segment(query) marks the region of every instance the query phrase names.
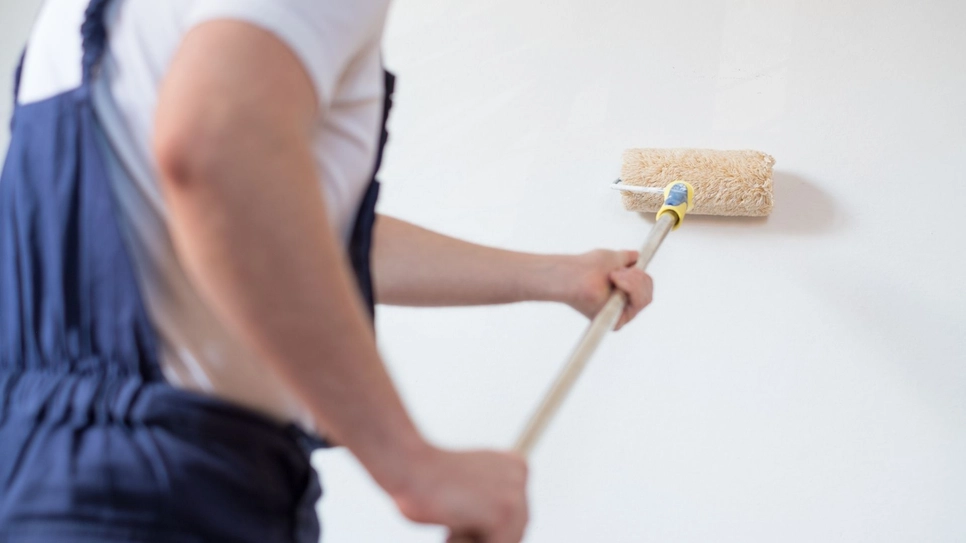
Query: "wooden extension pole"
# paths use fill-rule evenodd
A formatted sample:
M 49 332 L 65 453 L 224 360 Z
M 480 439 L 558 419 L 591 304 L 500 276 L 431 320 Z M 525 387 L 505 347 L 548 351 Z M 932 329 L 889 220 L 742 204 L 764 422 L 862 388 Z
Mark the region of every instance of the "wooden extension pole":
M 575 383 L 606 334 L 613 329 L 622 314 L 627 303 L 626 295 L 616 289 L 604 306 L 589 325 L 573 352 L 513 446 L 513 450 L 523 456 L 528 457 Z M 640 251 L 636 267 L 644 271 L 668 233 L 676 224 L 679 218 L 673 213 L 662 213 L 652 228 Z M 475 543 L 476 539 L 466 536 L 453 536 L 448 543 Z
M 590 324 L 563 368 L 515 443 L 513 450 L 525 457 L 529 455 L 551 420 L 556 413 L 606 334 L 614 328 L 623 312 L 627 302 L 626 295 L 616 289 Z M 668 233 L 677 222 L 677 217 L 671 213 L 664 213 L 655 223 L 640 251 L 636 267 L 644 271 Z

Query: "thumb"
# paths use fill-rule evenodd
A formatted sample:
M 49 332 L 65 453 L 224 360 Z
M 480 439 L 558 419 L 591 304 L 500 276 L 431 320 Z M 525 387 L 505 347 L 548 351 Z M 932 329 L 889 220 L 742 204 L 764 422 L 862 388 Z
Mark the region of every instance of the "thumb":
M 639 255 L 638 251 L 632 250 L 626 250 L 622 252 L 622 259 L 624 263 L 623 266 L 626 267 L 633 265 L 638 261 Z

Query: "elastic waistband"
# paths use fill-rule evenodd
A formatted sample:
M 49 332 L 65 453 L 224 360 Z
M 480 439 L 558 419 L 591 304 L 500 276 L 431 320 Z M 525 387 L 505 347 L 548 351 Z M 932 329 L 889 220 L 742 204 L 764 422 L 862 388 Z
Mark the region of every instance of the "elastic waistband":
M 170 426 L 180 434 L 190 433 L 202 436 L 239 436 L 239 440 L 285 439 L 305 451 L 320 447 L 319 441 L 292 424 L 283 424 L 254 411 L 228 403 L 217 398 L 174 387 L 164 381 L 148 381 L 136 376 L 130 377 L 37 370 L 0 372 L 0 423 L 10 418 L 29 418 L 41 423 L 83 426 L 102 424 Z
M 5 540 L 4 531 L 19 527 L 36 531 L 37 537 L 78 541 L 76 535 L 95 526 L 98 541 L 114 541 L 106 530 L 114 526 L 134 530 L 126 540 L 161 541 L 181 540 L 158 530 L 176 529 L 199 536 L 191 541 L 291 541 L 294 531 L 304 525 L 312 534 L 318 533 L 313 507 L 320 494 L 302 432 L 294 426 L 281 425 L 259 414 L 214 398 L 178 389 L 165 382 L 138 378 L 36 370 L 0 373 L 0 540 Z M 49 535 L 60 529 L 67 530 L 62 537 Z

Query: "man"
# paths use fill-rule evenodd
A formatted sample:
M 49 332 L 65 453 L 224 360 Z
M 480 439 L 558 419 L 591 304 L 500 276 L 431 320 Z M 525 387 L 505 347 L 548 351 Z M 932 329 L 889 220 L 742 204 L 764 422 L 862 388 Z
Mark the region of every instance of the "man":
M 377 185 L 373 177 L 381 158 L 393 78 L 382 71 L 379 49 L 388 0 L 321 2 L 313 0 L 47 0 L 31 37 L 22 71 L 11 149 L 0 190 L 0 335 L 0 388 L 7 395 L 0 417 L 0 537 L 6 541 L 311 541 L 319 538 L 313 507 L 319 492 L 303 444 L 317 435 L 349 448 L 407 517 L 488 542 L 518 542 L 527 522 L 525 462 L 512 454 L 493 451 L 451 452 L 434 447 L 421 436 L 405 411 L 376 351 L 371 324 L 372 303 L 431 306 L 507 303 L 526 300 L 558 300 L 592 316 L 616 286 L 631 300 L 620 327 L 651 301 L 651 279 L 633 267 L 635 252 L 596 251 L 575 257 L 524 254 L 471 245 L 374 212 Z

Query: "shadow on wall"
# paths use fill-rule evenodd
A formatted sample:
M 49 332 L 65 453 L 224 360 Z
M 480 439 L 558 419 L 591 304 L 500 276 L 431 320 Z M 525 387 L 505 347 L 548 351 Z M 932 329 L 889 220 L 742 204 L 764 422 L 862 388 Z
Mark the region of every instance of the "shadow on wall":
M 795 174 L 776 171 L 773 176 L 775 205 L 770 217 L 723 217 L 704 215 L 689 215 L 686 220 L 692 230 L 706 229 L 718 231 L 725 229 L 749 229 L 765 233 L 802 236 L 810 236 L 825 235 L 842 228 L 845 224 L 844 216 L 839 213 L 832 197 L 816 185 Z

